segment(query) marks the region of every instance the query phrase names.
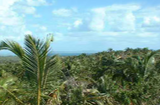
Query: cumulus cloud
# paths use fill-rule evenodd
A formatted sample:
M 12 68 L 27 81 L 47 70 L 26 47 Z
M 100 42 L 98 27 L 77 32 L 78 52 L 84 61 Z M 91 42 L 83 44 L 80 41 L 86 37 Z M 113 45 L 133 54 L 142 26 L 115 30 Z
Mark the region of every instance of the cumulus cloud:
M 0 37 L 1 39 L 8 38 L 18 40 L 22 39 L 26 33 L 31 33 L 31 31 L 28 31 L 27 26 L 26 28 L 26 23 L 25 19 L 27 14 L 33 14 L 33 16 L 36 12 L 36 10 L 35 6 L 39 6 L 43 5 L 47 3 L 45 0 L 0 0 Z M 44 27 L 42 27 L 42 30 L 46 30 L 46 28 Z
M 36 7 L 41 6 L 46 6 L 50 4 L 50 3 L 45 0 L 19 0 L 13 7 L 14 10 L 20 13 L 27 14 L 32 14 L 36 17 L 37 16 L 36 11 Z
M 16 11 L 14 11 L 12 7 L 13 7 L 15 3 L 19 2 L 21 0 L 0 0 L 1 4 L 0 2 L 0 28 L 1 26 L 0 33 L 0 38 L 2 39 L 6 38 L 10 38 L 18 40 L 22 37 L 22 35 L 25 30 L 25 26 L 23 18 L 23 16 L 18 14 Z
M 156 7 L 152 7 L 151 12 L 148 7 L 144 7 L 137 4 L 128 4 L 126 5 L 114 5 L 103 7 L 90 9 L 87 14 L 85 13 L 81 16 L 76 19 L 73 20 L 71 25 L 67 27 L 69 27 L 69 33 L 65 34 L 70 38 L 67 39 L 76 38 L 83 41 L 81 42 L 85 43 L 94 43 L 94 46 L 99 44 L 97 43 L 101 43 L 100 45 L 110 46 L 114 48 L 115 49 L 120 49 L 116 46 L 121 44 L 121 49 L 123 48 L 130 47 L 134 48 L 139 47 L 148 47 L 155 48 L 156 44 L 159 43 L 160 35 L 160 12 L 157 11 L 160 10 L 160 8 Z
M 91 21 L 89 25 L 89 27 L 91 30 L 102 31 L 105 27 L 105 21 L 106 13 L 104 8 L 98 8 L 91 10 L 93 13 L 93 19 L 92 17 Z
M 107 17 L 107 22 L 110 30 L 119 31 L 134 31 L 135 29 L 135 21 L 136 19 L 133 13 L 131 12 L 127 12 L 129 13 L 115 13 L 114 15 L 114 13 Z
M 74 27 L 74 22 L 71 29 L 70 27 L 70 29 L 74 30 L 78 30 L 79 27 L 79 31 L 83 31 L 81 30 L 84 29 L 84 31 L 100 31 L 98 32 L 105 31 L 118 31 L 116 32 L 125 31 L 134 31 L 136 27 L 136 17 L 134 13 L 134 12 L 139 10 L 140 8 L 140 6 L 135 4 L 132 4 L 128 5 L 114 5 L 103 7 L 98 8 L 94 8 L 89 11 L 89 15 L 88 15 L 82 19 L 81 24 L 76 27 Z M 83 28 L 85 25 L 85 29 Z
M 64 45 L 70 42 L 70 45 L 74 45 L 72 44 L 75 43 L 75 48 L 82 43 L 86 43 L 91 45 L 98 42 L 97 46 L 100 45 L 107 45 L 109 41 L 111 46 L 115 45 L 120 43 L 123 47 L 127 47 L 127 45 L 135 46 L 138 43 L 143 43 L 152 42 L 154 44 L 158 42 L 157 40 L 160 36 L 159 32 L 160 24 L 160 7 L 144 7 L 140 5 L 136 4 L 126 4 L 112 5 L 104 7 L 99 7 L 81 11 L 76 8 L 68 8 L 70 9 L 65 8 L 55 9 L 51 11 L 56 20 L 54 20 L 55 24 L 53 25 L 54 29 L 51 27 L 50 23 L 47 27 L 47 22 L 43 25 L 39 23 L 28 24 L 26 20 L 27 16 L 33 15 L 33 17 L 40 17 L 42 16 L 37 14 L 37 6 L 48 5 L 47 0 L 0 0 L 0 39 L 6 38 L 10 38 L 14 39 L 19 40 L 23 38 L 24 34 L 31 34 L 36 33 L 44 34 L 36 37 L 40 37 L 47 33 L 47 31 L 52 31 L 54 30 L 55 34 L 55 39 L 56 43 L 65 42 Z M 41 18 L 37 19 L 38 22 Z M 58 28 L 61 26 L 62 28 Z
M 20 25 L 24 24 L 24 16 L 25 15 L 19 14 L 23 12 L 25 14 L 35 14 L 36 10 L 33 6 L 36 6 L 43 5 L 47 2 L 44 0 L 23 0 L 25 1 L 17 0 L 0 0 L 0 19 L 1 23 L 0 24 L 5 25 L 13 26 Z
M 140 10 L 140 6 L 138 5 L 132 4 L 130 5 L 113 5 L 105 7 L 97 8 L 92 9 L 92 12 L 93 16 L 92 20 L 90 24 L 90 27 L 92 30 L 96 30 L 101 31 L 105 29 L 119 31 L 131 30 L 135 30 L 135 17 L 133 13 L 133 12 L 138 10 L 139 8 Z
M 104 35 L 105 36 L 111 35 L 115 36 L 128 35 L 134 35 L 137 37 L 147 37 L 145 38 L 153 37 L 157 37 L 160 35 L 156 33 L 159 32 L 160 32 L 159 27 L 160 29 L 160 13 L 157 12 L 158 7 L 152 8 L 152 13 L 148 12 L 146 8 L 139 6 L 141 5 L 135 4 L 128 4 L 124 5 L 114 5 L 103 7 L 98 8 L 94 8 L 89 11 L 89 15 L 85 15 L 87 16 L 82 18 L 74 21 L 70 27 L 69 25 L 69 31 L 74 32 L 83 32 L 89 35 L 88 33 L 92 32 L 92 34 L 96 34 L 98 36 L 96 37 Z M 77 23 L 77 25 L 74 24 Z M 146 15 L 141 15 L 144 14 Z
M 8 26 L 15 25 L 20 25 L 24 22 L 23 21 L 22 17 L 21 17 L 14 11 L 13 10 L 11 7 L 15 4 L 14 3 L 18 2 L 18 0 L 11 0 L 9 1 L 3 0 L 0 1 L 1 2 L 0 5 L 0 19 L 1 23 L 0 24 L 5 25 L 10 25 Z
M 4 0 L 0 0 L 0 5 L 1 11 L 3 8 L 3 10 L 7 9 L 15 3 L 21 0 L 6 0 L 8 1 Z

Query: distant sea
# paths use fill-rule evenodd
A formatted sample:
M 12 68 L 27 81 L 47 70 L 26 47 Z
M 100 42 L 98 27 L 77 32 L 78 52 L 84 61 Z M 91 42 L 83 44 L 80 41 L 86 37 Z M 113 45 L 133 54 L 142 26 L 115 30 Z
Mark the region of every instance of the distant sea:
M 83 54 L 89 55 L 95 53 L 99 52 L 97 51 L 98 52 L 95 51 L 84 51 L 72 52 L 58 51 L 59 52 L 55 51 L 51 51 L 50 54 L 53 55 L 67 56 L 77 56 Z M 0 54 L 0 56 L 6 57 L 17 56 L 12 53 L 13 52 L 8 51 L 1 51 Z
M 63 56 L 77 56 L 83 54 L 90 55 L 94 53 L 57 53 L 58 55 Z
M 19 62 L 19 58 L 17 56 L 13 55 L 7 55 L 3 56 L 0 56 L 0 64 L 2 64 L 9 61 L 10 62 Z M 54 53 L 54 55 L 58 55 L 62 57 L 67 56 L 77 56 L 83 54 L 89 55 L 94 53 L 56 53 L 58 54 Z
M 77 56 L 83 54 L 90 55 L 95 53 L 50 53 L 54 55 L 67 56 Z M 16 55 L 12 54 L 8 55 L 0 55 L 1 58 L 9 57 L 13 57 L 14 58 L 15 57 L 16 59 Z

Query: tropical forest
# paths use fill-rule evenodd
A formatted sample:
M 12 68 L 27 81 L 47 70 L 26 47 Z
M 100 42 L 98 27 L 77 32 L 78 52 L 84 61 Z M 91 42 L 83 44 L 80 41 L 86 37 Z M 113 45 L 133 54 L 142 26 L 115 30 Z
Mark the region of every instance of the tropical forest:
M 160 50 L 151 50 L 147 48 L 138 48 L 134 49 L 130 48 L 126 48 L 125 50 L 114 50 L 110 48 L 105 51 L 92 54 L 87 54 L 83 53 L 79 55 L 75 56 L 62 56 L 56 55 L 51 52 L 51 48 L 50 44 L 54 43 L 53 36 L 50 36 L 45 39 L 37 39 L 31 35 L 26 35 L 24 41 L 24 47 L 15 41 L 11 40 L 5 40 L 0 42 L 0 50 L 8 50 L 16 55 L 11 57 L 6 57 L 0 56 L 0 105 L 159 105 L 160 103 Z

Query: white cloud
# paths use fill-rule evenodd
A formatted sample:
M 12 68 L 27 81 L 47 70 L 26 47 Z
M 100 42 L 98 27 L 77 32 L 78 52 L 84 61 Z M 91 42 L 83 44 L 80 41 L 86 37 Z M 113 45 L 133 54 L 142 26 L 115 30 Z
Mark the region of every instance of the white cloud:
M 20 41 L 24 38 L 21 36 L 16 36 L 10 35 L 8 36 L 0 35 L 0 39 L 2 40 L 6 39 L 13 40 L 14 39 L 16 41 Z
M 9 15 L 11 16 L 6 16 L 0 17 L 1 24 L 4 25 L 12 26 L 21 25 L 23 24 L 23 19 L 22 18 L 15 15 Z
M 34 34 L 30 31 L 28 29 L 25 33 L 25 35 L 29 35 L 27 34 L 31 35 Z
M 88 31 L 92 31 L 89 26 L 90 22 L 90 19 L 84 18 L 86 19 L 78 19 L 73 22 L 73 23 L 68 26 L 68 30 L 71 31 L 83 31 L 81 32 L 85 31 L 87 32 Z
M 79 19 L 74 22 L 74 26 L 75 28 L 78 27 L 84 23 L 81 21 L 83 20 Z
M 0 37 L 1 39 L 8 38 L 16 40 L 21 40 L 23 39 L 25 34 L 32 34 L 32 32 L 27 29 L 28 27 L 26 21 L 27 15 L 30 14 L 34 16 L 35 17 L 40 17 L 40 15 L 36 14 L 36 8 L 37 6 L 48 5 L 49 3 L 45 0 L 0 0 Z M 44 31 L 48 30 L 47 29 L 46 27 L 40 25 L 39 30 Z
M 143 22 L 141 25 L 141 30 L 147 32 L 160 32 L 159 28 L 160 30 L 160 15 L 159 17 L 155 16 L 147 16 L 149 17 L 144 17 Z
M 39 28 L 43 31 L 47 31 L 47 27 L 43 26 L 42 26 Z
M 27 31 L 27 28 L 24 26 L 26 25 L 25 20 L 26 14 L 32 14 L 36 17 L 40 17 L 36 15 L 36 8 L 33 6 L 37 6 L 46 5 L 46 1 L 44 0 L 27 0 L 0 0 L 0 34 L 1 32 L 0 37 L 2 39 L 7 38 L 17 40 L 22 40 L 24 36 L 26 33 L 31 34 L 33 33 L 31 31 Z M 48 29 L 45 27 L 41 27 L 40 30 L 45 31 Z
M 159 25 L 160 27 L 160 17 L 155 16 L 152 16 L 148 17 L 144 17 L 144 24 L 142 25 L 147 26 L 158 26 Z
M 46 0 L 26 0 L 28 5 L 33 6 L 48 5 L 46 4 L 48 4 Z
M 0 0 L 0 39 L 9 38 L 17 40 L 21 40 L 24 36 L 24 34 L 32 34 L 36 33 L 37 37 L 41 37 L 49 31 L 53 29 L 56 33 L 54 34 L 56 43 L 64 42 L 70 43 L 71 46 L 74 43 L 91 43 L 90 46 L 94 43 L 99 43 L 104 44 L 103 45 L 109 41 L 111 44 L 115 44 L 117 47 L 117 42 L 123 43 L 124 46 L 128 46 L 128 44 L 136 44 L 139 42 L 150 42 L 150 39 L 154 43 L 153 39 L 158 39 L 160 30 L 160 13 L 158 7 L 153 7 L 151 10 L 144 8 L 139 5 L 135 4 L 119 5 L 112 5 L 104 7 L 96 8 L 92 8 L 92 9 L 81 12 L 76 8 L 64 9 L 66 8 L 57 9 L 53 10 L 53 15 L 58 17 L 55 23 L 54 28 L 50 29 L 47 23 L 43 24 L 43 25 L 39 23 L 33 26 L 31 23 L 25 23 L 30 21 L 26 20 L 28 14 L 33 15 L 34 17 L 41 17 L 41 15 L 37 14 L 37 6 L 48 5 L 45 0 Z M 63 17 L 60 20 L 59 17 Z M 69 31 L 66 30 L 68 27 Z M 61 26 L 62 28 L 58 28 Z M 39 18 L 38 21 L 41 19 Z
M 97 10 L 92 12 L 96 15 L 92 18 L 95 18 L 97 21 L 97 24 L 95 24 L 96 22 L 92 21 L 91 24 L 94 24 L 96 25 L 94 26 L 99 26 L 102 31 L 105 28 L 109 30 L 120 31 L 126 31 L 126 30 L 130 31 L 135 30 L 135 21 L 136 19 L 133 13 L 133 11 L 135 11 L 139 9 L 139 6 L 135 5 L 112 5 L 114 6 L 109 6 L 102 8 L 95 9 L 93 10 Z M 97 13 L 98 10 L 98 15 Z M 98 27 L 97 28 L 98 30 Z
M 19 13 L 30 14 L 35 14 L 36 12 L 36 8 L 32 6 L 26 6 L 22 5 L 18 5 L 13 7 L 14 9 L 15 10 L 19 12 Z
M 11 6 L 19 0 L 9 0 L 11 1 L 2 0 L 0 1 L 1 2 L 0 5 L 0 21 L 1 23 L 0 24 L 5 25 L 16 25 L 21 24 L 22 20 L 18 15 L 17 13 L 12 10 Z
M 131 12 L 127 13 L 121 13 L 123 14 L 120 13 L 116 14 L 112 14 L 112 16 L 108 16 L 107 19 L 108 26 L 109 26 L 111 30 L 118 31 L 134 31 L 135 30 L 135 26 L 136 22 L 135 24 L 136 19 L 133 13 Z
M 154 15 L 159 16 L 160 16 L 160 11 L 159 13 L 160 9 L 160 6 L 153 6 L 155 7 L 150 7 L 142 8 L 137 14 L 137 16 L 142 18 L 145 17 L 156 16 Z
M 34 14 L 36 11 L 37 10 L 33 7 L 28 7 L 24 9 L 25 13 L 30 14 Z
M 153 18 L 156 22 L 160 22 L 160 18 L 155 16 Z
M 105 31 L 119 31 L 117 32 L 124 31 L 132 31 L 136 30 L 136 15 L 133 13 L 141 8 L 139 7 L 141 6 L 134 4 L 126 5 L 113 5 L 104 7 L 96 8 L 91 9 L 88 14 L 85 18 L 81 19 L 82 20 L 81 24 L 76 27 L 75 28 L 73 23 L 73 26 L 69 29 L 73 30 L 86 31 L 100 31 L 98 32 Z
M 45 0 L 23 0 L 25 1 L 19 0 L 0 0 L 0 22 L 1 22 L 0 24 L 5 25 L 11 26 L 22 25 L 24 24 L 24 16 L 25 16 L 24 14 L 34 14 L 36 13 L 36 8 L 33 6 L 38 6 L 43 5 L 47 3 Z M 22 14 L 20 13 L 25 13 L 23 14 Z M 26 3 L 27 1 L 27 5 Z
M 0 31 L 0 38 L 1 40 L 6 39 L 12 39 L 18 41 L 22 40 L 24 37 L 26 28 L 23 24 L 22 26 L 18 25 L 16 27 L 14 26 L 3 26 L 5 27 L 1 26 L 5 29 L 1 30 Z
M 69 17 L 70 16 L 75 12 L 77 12 L 77 9 L 75 8 L 67 9 L 63 8 L 61 9 L 56 9 L 52 11 L 53 15 L 58 16 L 65 17 Z
M 150 18 L 149 17 L 145 17 L 144 20 L 144 24 L 149 25 L 150 23 Z
M 136 4 L 123 4 L 121 5 L 113 5 L 105 7 L 104 8 L 108 11 L 114 12 L 118 11 L 123 12 L 121 11 L 127 12 L 125 11 L 129 12 L 136 11 L 140 9 L 142 7 L 140 5 Z
M 11 6 L 15 3 L 21 0 L 0 0 L 0 8 L 1 10 L 5 10 L 9 8 L 11 7 L 9 6 Z
M 109 41 L 111 43 L 106 43 L 108 44 L 117 46 L 117 43 L 121 45 L 124 49 L 128 46 L 133 47 L 144 47 L 148 46 L 149 47 L 154 45 L 160 42 L 156 41 L 160 39 L 160 33 L 159 35 L 160 29 L 160 16 L 156 9 L 152 9 L 152 10 L 156 10 L 151 13 L 146 11 L 144 12 L 145 8 L 140 6 L 140 5 L 135 4 L 131 4 L 129 5 L 114 5 L 105 7 L 95 8 L 88 11 L 88 15 L 78 17 L 78 20 L 74 19 L 72 24 L 73 25 L 69 26 L 69 32 L 71 32 L 66 35 L 69 36 L 69 39 L 73 38 L 73 37 L 88 43 L 98 42 L 98 43 L 102 42 L 104 45 L 104 43 Z M 150 43 L 152 44 L 150 46 L 149 42 Z M 146 15 L 141 15 L 144 14 Z M 66 39 L 65 37 L 64 40 Z
M 43 25 L 39 24 L 35 24 L 31 25 L 32 28 L 36 28 L 35 29 L 34 31 L 38 33 L 39 32 L 43 33 L 47 31 L 47 27 Z
M 36 15 L 36 7 L 38 6 L 42 6 L 50 4 L 45 0 L 19 0 L 12 8 L 16 11 L 20 13 L 27 14 L 33 14 L 36 18 L 37 13 Z
M 105 10 L 104 8 L 97 8 L 92 10 L 93 14 L 93 17 L 90 24 L 89 23 L 89 28 L 92 30 L 98 31 L 102 31 L 105 27 L 105 19 L 106 15 Z
M 156 37 L 160 34 L 157 33 L 149 32 L 139 32 L 135 34 L 137 35 L 135 36 L 144 37 L 153 37 L 151 38 Z
M 35 14 L 36 10 L 34 6 L 38 6 L 39 5 L 40 7 L 40 2 L 42 6 L 44 2 L 44 0 L 40 0 L 36 1 L 36 5 L 33 5 L 35 1 L 29 0 L 29 1 L 27 0 L 28 5 L 27 3 L 26 5 L 26 0 L 25 1 L 19 0 L 0 0 L 0 38 L 2 39 L 7 38 L 17 40 L 22 40 L 22 39 L 26 33 L 32 33 L 29 31 L 27 31 L 25 20 L 25 14 L 31 14 Z M 42 29 L 44 30 L 45 28 L 43 27 Z M 22 14 L 23 12 L 24 14 Z M 37 4 L 38 2 L 38 5 Z
M 65 9 L 59 9 L 57 10 L 53 10 L 53 14 L 59 16 L 67 17 L 72 15 L 72 14 L 71 10 Z
M 93 17 L 91 22 L 89 26 L 92 30 L 101 31 L 102 31 L 106 28 L 105 27 L 108 29 L 119 31 L 130 30 L 134 30 L 135 28 L 135 17 L 133 13 L 133 11 L 135 11 L 141 8 L 140 7 L 139 5 L 132 4 L 130 5 L 113 5 L 105 7 L 92 9 Z

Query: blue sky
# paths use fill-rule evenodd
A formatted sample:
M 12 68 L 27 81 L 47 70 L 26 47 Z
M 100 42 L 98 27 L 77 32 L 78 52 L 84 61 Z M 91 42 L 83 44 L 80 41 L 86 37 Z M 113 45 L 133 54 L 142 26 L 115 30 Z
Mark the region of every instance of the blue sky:
M 53 51 L 60 52 L 58 51 L 71 52 L 87 52 L 94 51 L 92 52 L 104 51 L 109 48 L 113 48 L 115 50 L 122 50 L 128 47 L 134 48 L 141 47 L 139 48 L 147 47 L 151 49 L 160 49 L 160 0 L 0 0 L 0 40 L 11 39 L 16 41 L 23 45 L 23 39 L 26 34 L 31 34 L 37 38 L 41 38 L 42 39 L 46 37 L 48 33 L 54 33 L 54 41 L 51 46 L 52 46 Z

